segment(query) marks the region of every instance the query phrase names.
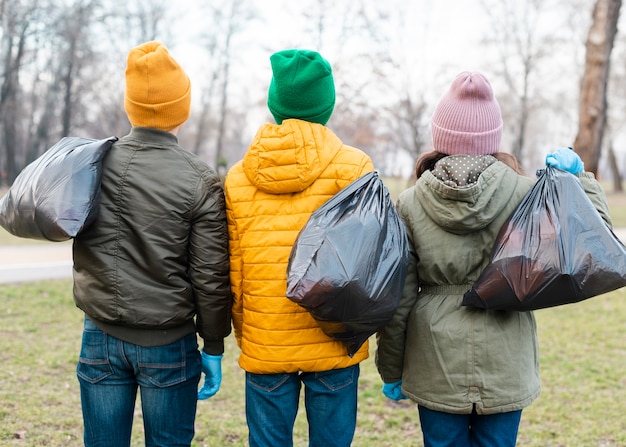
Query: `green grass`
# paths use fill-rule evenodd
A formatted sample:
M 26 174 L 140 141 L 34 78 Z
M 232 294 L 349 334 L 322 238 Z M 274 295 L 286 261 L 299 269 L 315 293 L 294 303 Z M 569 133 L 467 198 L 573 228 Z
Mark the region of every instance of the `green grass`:
M 517 445 L 525 447 L 613 447 L 626 446 L 626 288 L 620 290 L 576 304 L 536 312 L 540 336 L 543 391 L 538 400 L 524 411 Z M 82 428 L 78 384 L 74 373 L 80 345 L 83 314 L 73 305 L 70 280 L 55 280 L 22 285 L 0 285 L 0 435 L 0 445 L 9 447 L 52 446 L 74 447 L 82 445 Z M 395 447 L 422 446 L 417 412 L 414 406 L 406 401 L 395 403 L 384 398 L 380 391 L 381 383 L 371 357 L 362 364 L 359 397 L 359 419 L 353 446 L 358 447 Z M 244 376 L 237 364 L 238 350 L 232 338 L 228 337 L 223 365 L 223 381 L 221 391 L 209 400 L 199 402 L 194 445 L 200 447 L 245 446 L 247 435 L 244 408 Z M 296 423 L 295 446 L 306 446 L 306 421 L 301 410 Z M 136 411 L 133 446 L 143 446 L 140 410 Z
M 610 212 L 611 217 L 615 228 L 626 228 L 626 193 L 607 193 L 607 202 L 609 206 Z

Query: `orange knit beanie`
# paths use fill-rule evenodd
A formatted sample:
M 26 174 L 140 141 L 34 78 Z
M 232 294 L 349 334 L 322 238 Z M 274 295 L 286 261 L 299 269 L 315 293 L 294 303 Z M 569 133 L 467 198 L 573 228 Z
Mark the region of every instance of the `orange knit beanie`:
M 170 55 L 165 45 L 154 41 L 150 41 L 131 49 L 128 55 L 126 71 L 126 87 L 124 103 L 125 109 L 130 122 L 134 126 L 149 127 L 164 130 L 170 130 L 178 126 L 187 120 L 190 114 L 191 88 L 190 80 L 184 71 Z

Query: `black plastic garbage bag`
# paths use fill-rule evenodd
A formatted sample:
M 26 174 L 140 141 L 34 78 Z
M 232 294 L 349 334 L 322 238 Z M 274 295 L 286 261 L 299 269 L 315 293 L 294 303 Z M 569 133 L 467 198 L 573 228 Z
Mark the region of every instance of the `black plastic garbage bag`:
M 326 335 L 346 343 L 349 356 L 353 355 L 371 335 L 388 323 L 397 308 L 405 280 L 408 264 L 408 242 L 404 226 L 399 218 L 386 188 L 374 171 L 361 177 L 339 192 L 313 213 L 294 244 L 288 264 L 287 297 L 307 309 L 318 323 Z
M 74 237 L 95 220 L 98 209 L 103 158 L 117 138 L 113 137 L 101 140 L 88 139 L 77 137 L 65 137 L 22 170 L 6 194 L 0 200 L 0 224 L 10 233 L 19 237 L 55 241 L 63 241 Z
M 626 249 L 605 223 L 585 193 L 579 180 L 573 175 L 549 166 L 540 172 L 536 183 L 500 230 L 491 254 L 490 261 L 472 288 L 464 294 L 463 305 L 489 309 L 527 311 L 578 302 L 626 286 Z

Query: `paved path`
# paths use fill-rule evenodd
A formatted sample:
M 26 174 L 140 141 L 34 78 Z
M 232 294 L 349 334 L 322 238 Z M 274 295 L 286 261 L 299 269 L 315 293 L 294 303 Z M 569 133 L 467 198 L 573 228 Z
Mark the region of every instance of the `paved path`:
M 0 284 L 17 283 L 42 279 L 70 278 L 72 274 L 72 263 L 71 242 L 62 242 L 60 243 L 43 243 L 34 245 L 0 246 Z
M 45 243 L 34 245 L 0 246 L 0 284 L 17 283 L 43 279 L 70 278 L 72 274 L 72 264 L 71 241 L 58 243 Z M 615 234 L 626 244 L 626 228 L 614 230 Z

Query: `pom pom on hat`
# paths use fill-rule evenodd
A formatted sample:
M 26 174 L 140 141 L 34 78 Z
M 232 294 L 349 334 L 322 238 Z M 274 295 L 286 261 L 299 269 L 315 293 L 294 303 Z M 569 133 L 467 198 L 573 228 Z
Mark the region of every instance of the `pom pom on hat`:
M 287 118 L 294 118 L 325 125 L 333 111 L 335 103 L 335 89 L 331 66 L 320 54 L 314 51 L 292 49 L 274 53 L 270 58 L 273 75 L 269 88 L 267 104 L 270 111 L 279 125 Z
M 500 148 L 503 124 L 500 107 L 494 96 L 490 83 L 483 74 L 476 72 L 463 72 L 456 77 L 449 90 L 442 98 L 436 108 L 431 121 L 432 139 L 434 150 L 449 155 L 459 154 L 478 155 L 484 155 L 496 153 Z
M 126 72 L 126 88 L 124 102 L 125 109 L 130 122 L 134 126 L 149 127 L 164 130 L 170 130 L 185 122 L 190 116 L 191 84 L 186 73 L 170 55 L 166 46 L 158 42 L 150 41 L 131 49 L 128 54 Z

